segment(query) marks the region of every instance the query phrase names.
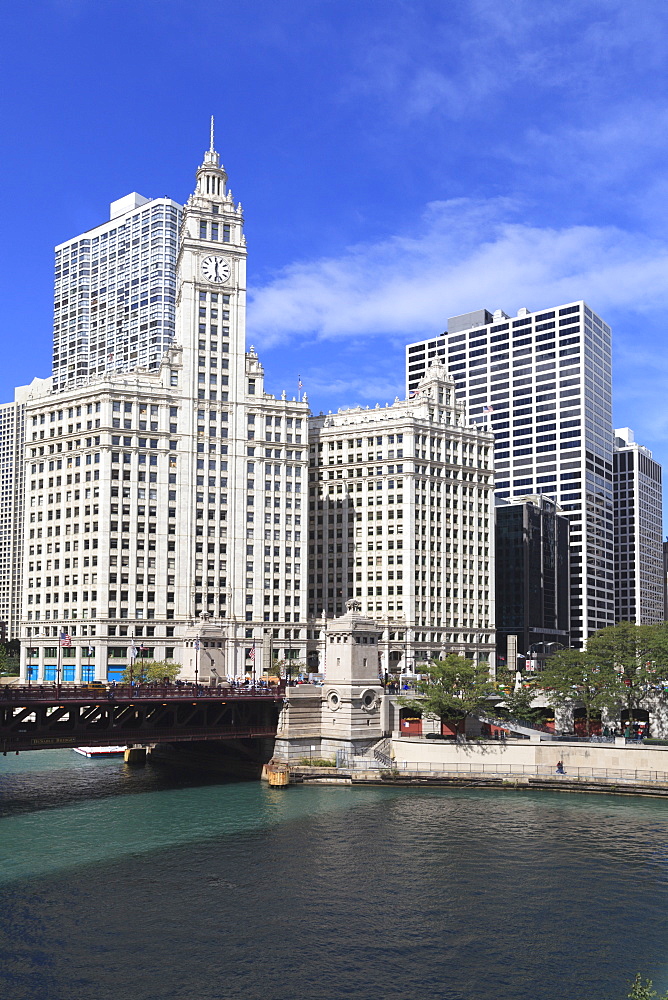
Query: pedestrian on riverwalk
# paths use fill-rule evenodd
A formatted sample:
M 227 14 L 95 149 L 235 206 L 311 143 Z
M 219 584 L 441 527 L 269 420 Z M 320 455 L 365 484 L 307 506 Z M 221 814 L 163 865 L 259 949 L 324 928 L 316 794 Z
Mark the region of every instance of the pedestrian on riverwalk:
M 559 760 L 557 763 L 556 768 L 556 773 L 559 774 L 564 774 L 566 773 L 564 769 L 563 760 Z

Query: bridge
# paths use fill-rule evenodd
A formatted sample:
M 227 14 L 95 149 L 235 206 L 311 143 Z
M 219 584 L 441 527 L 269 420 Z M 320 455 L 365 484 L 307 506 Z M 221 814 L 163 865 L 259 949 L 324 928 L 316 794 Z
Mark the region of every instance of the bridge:
M 231 740 L 275 736 L 278 718 L 285 692 L 283 684 L 275 686 L 229 687 L 207 688 L 190 684 L 163 685 L 120 685 L 108 687 L 82 686 L 42 686 L 32 685 L 0 687 L 0 749 L 2 753 L 83 746 L 133 746 L 184 741 Z

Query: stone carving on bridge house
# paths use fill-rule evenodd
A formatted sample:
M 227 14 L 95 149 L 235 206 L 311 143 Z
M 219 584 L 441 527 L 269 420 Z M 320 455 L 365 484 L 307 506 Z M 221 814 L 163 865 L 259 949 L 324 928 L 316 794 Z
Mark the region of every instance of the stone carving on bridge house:
M 383 630 L 371 619 L 361 616 L 361 601 L 353 598 L 346 602 L 347 611 L 344 615 L 327 623 L 325 646 L 325 680 L 322 691 L 321 728 L 323 747 L 349 751 L 364 742 L 379 739 L 382 734 L 380 704 L 383 692 L 379 680 L 379 642 Z

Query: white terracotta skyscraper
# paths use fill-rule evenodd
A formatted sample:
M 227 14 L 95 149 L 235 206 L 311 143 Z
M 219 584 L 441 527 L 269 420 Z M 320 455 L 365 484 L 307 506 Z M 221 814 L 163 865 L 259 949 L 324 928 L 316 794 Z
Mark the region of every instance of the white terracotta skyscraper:
M 174 278 L 175 335 L 162 345 L 156 368 L 128 356 L 128 372 L 107 370 L 64 390 L 47 391 L 26 403 L 26 503 L 23 611 L 23 670 L 32 665 L 34 679 L 55 680 L 58 632 L 66 630 L 73 642 L 63 653 L 63 680 L 119 678 L 137 645 L 146 647 L 151 658 L 173 658 L 183 664 L 183 676 L 193 676 L 195 648 L 199 653 L 199 678 L 263 670 L 285 641 L 296 658 L 306 658 L 305 566 L 302 576 L 302 509 L 307 469 L 307 403 L 264 393 L 264 370 L 252 346 L 246 351 L 246 247 L 241 206 L 233 200 L 219 156 L 211 144 L 198 171 L 196 189 L 184 207 L 178 259 L 169 265 Z M 162 303 L 163 318 L 168 323 L 172 302 Z M 141 291 L 136 305 L 140 321 L 144 320 Z M 142 266 L 135 279 L 142 289 Z

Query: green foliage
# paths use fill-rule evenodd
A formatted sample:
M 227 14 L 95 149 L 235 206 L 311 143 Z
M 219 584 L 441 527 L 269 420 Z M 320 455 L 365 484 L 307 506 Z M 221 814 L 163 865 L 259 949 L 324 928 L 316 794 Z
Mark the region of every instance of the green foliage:
M 660 997 L 658 993 L 654 990 L 652 981 L 648 979 L 643 982 L 641 975 L 638 972 L 634 981 L 631 985 L 631 992 L 627 995 L 630 1000 L 668 1000 L 668 991 Z
M 293 679 L 304 673 L 308 672 L 308 668 L 306 664 L 303 660 L 289 659 L 274 659 L 271 668 L 263 670 L 263 674 L 269 676 L 277 676 L 281 678 L 289 677 Z
M 305 757 L 300 759 L 300 764 L 307 766 L 321 767 L 332 768 L 336 768 L 336 760 L 328 758 L 311 758 Z
M 536 699 L 537 690 L 533 687 L 521 687 L 514 691 L 515 678 L 513 674 L 506 673 L 497 678 L 497 682 L 502 686 L 510 689 L 510 693 L 503 695 L 503 701 L 495 707 L 494 714 L 504 719 L 512 719 L 529 723 L 535 722 L 541 715 L 541 708 L 532 708 L 532 702 Z
M 589 649 L 585 652 L 566 648 L 549 658 L 547 668 L 540 674 L 540 684 L 551 703 L 560 706 L 572 705 L 580 702 L 585 710 L 588 733 L 592 717 L 605 709 L 612 708 L 619 702 L 623 692 L 619 674 L 608 661 L 602 660 Z
M 416 711 L 435 716 L 441 720 L 464 718 L 483 706 L 490 694 L 494 693 L 495 687 L 489 673 L 488 664 L 476 665 L 474 661 L 451 653 L 443 660 L 433 660 L 426 670 L 428 677 L 419 683 L 418 688 L 422 697 L 418 699 L 400 698 L 399 703 Z
M 179 673 L 181 668 L 179 664 L 174 663 L 170 661 L 155 661 L 149 660 L 143 661 L 140 659 L 135 661 L 132 671 L 132 676 L 129 667 L 124 671 L 122 681 L 129 684 L 131 679 L 136 682 L 143 683 L 162 682 L 166 679 L 173 682 Z
M 637 709 L 650 688 L 668 677 L 668 623 L 641 627 L 629 622 L 623 622 L 597 632 L 588 640 L 588 653 L 601 665 L 615 671 L 621 683 L 619 700 L 633 717 L 633 711 Z
M 14 654 L 11 648 L 14 644 L 13 642 L 8 644 L 10 648 L 8 648 L 4 645 L 0 645 L 0 676 L 18 676 L 20 671 L 20 667 L 18 655 Z

